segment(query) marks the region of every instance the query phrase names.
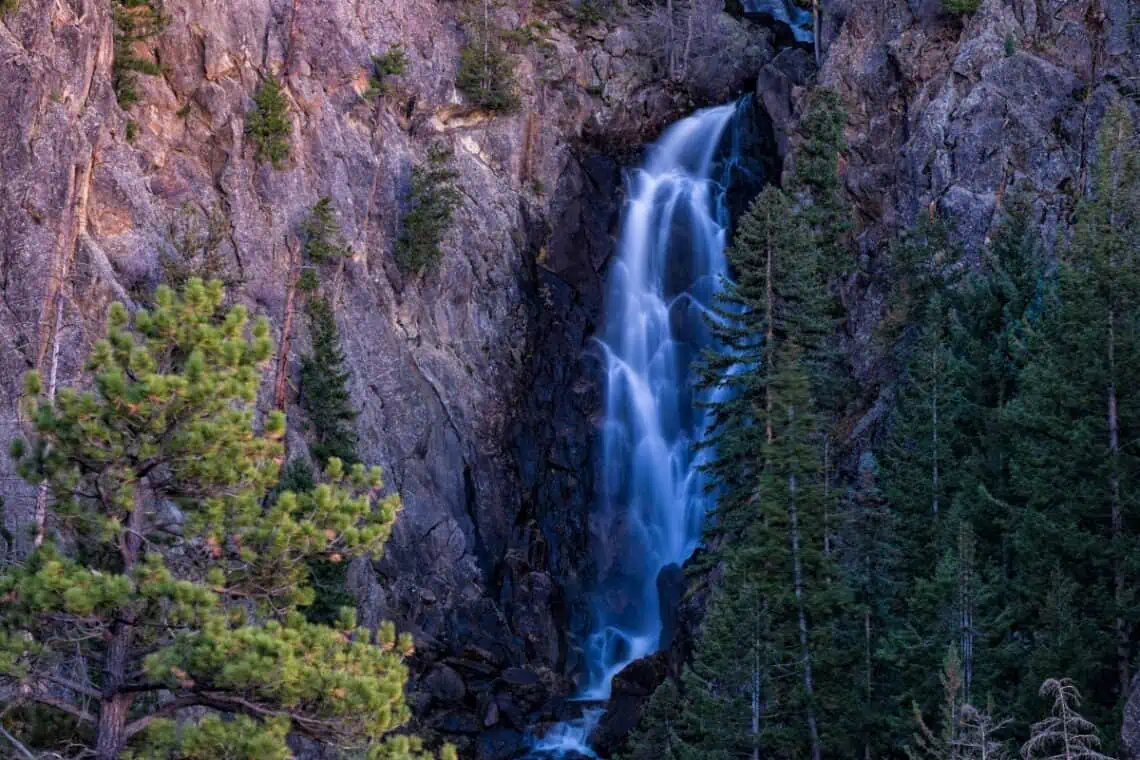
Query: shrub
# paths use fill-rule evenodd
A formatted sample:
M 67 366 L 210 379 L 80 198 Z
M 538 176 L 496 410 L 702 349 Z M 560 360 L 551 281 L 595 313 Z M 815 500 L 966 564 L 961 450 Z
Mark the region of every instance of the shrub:
M 125 126 L 125 138 L 128 143 L 133 143 L 137 135 L 138 129 L 137 122 L 129 119 Z
M 125 109 L 139 101 L 136 86 L 138 73 L 152 76 L 161 73 L 161 68 L 153 61 L 137 56 L 134 51 L 134 44 L 157 35 L 168 25 L 169 19 L 164 13 L 161 0 L 116 0 L 113 6 L 113 15 L 115 24 L 114 39 L 114 57 L 112 67 L 112 83 L 119 105 Z
M 1012 34 L 1006 35 L 1004 46 L 1004 52 L 1006 57 L 1013 57 L 1016 53 L 1016 44 Z
M 408 64 L 408 58 L 401 45 L 397 44 L 390 47 L 383 56 L 372 56 L 373 70 L 368 89 L 365 94 L 365 98 L 370 99 L 387 94 L 390 88 L 387 78 L 393 76 L 399 76 L 405 72 Z
M 296 284 L 297 289 L 303 292 L 310 293 L 316 291 L 319 286 L 319 279 L 315 271 L 311 268 L 307 268 L 302 271 L 298 277 Z
M 290 153 L 289 137 L 292 130 L 288 104 L 276 80 L 267 79 L 255 94 L 253 107 L 247 116 L 246 131 L 256 147 L 256 157 L 258 161 L 268 160 L 275 168 L 279 168 Z
M 0 0 L 0 19 L 11 13 L 13 13 L 19 9 L 20 0 Z
M 403 217 L 403 229 L 396 246 L 397 262 L 404 271 L 418 275 L 430 269 L 434 269 L 442 255 L 440 245 L 443 237 L 450 225 L 454 210 L 458 207 L 461 197 L 454 184 L 457 174 L 448 165 L 451 154 L 446 150 L 432 149 L 425 164 L 415 167 L 412 172 L 411 187 L 407 198 L 408 208 Z
M 224 248 L 229 242 L 229 221 L 223 212 L 216 207 L 207 214 L 187 203 L 171 220 L 168 227 L 167 241 L 171 249 L 160 257 L 161 278 L 163 283 L 177 290 L 182 290 L 194 278 L 207 282 L 219 280 L 227 290 L 241 284 L 242 278 L 232 270 L 228 256 Z
M 499 112 L 511 112 L 519 107 L 519 99 L 515 80 L 513 60 L 489 30 L 485 30 L 481 36 L 464 47 L 462 51 L 455 85 L 477 106 Z
M 942 0 L 942 8 L 945 13 L 956 15 L 967 15 L 976 12 L 980 6 L 982 0 Z
M 304 251 L 310 259 L 318 263 L 337 258 L 349 256 L 351 253 L 341 235 L 341 230 L 329 197 L 323 197 L 315 205 L 303 225 L 303 232 L 306 238 Z

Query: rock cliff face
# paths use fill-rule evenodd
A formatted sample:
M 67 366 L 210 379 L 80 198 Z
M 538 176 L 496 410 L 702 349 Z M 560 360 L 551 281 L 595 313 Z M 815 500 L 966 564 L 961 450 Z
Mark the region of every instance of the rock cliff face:
M 1140 73 L 1140 6 L 1133 0 L 982 0 L 976 13 L 961 17 L 942 13 L 940 0 L 890 0 L 865 4 L 843 0 L 833 3 L 825 27 L 831 31 L 820 81 L 843 92 L 849 111 L 848 150 L 844 170 L 846 185 L 857 210 L 860 270 L 845 290 L 857 370 L 867 378 L 875 376 L 874 353 L 866 350 L 871 326 L 879 317 L 887 238 L 895 231 L 913 224 L 921 213 L 947 218 L 972 259 L 983 250 L 999 209 L 1014 194 L 1029 195 L 1050 246 L 1065 235 L 1077 199 L 1087 187 L 1097 128 L 1108 104 L 1119 97 L 1137 110 L 1137 77 Z M 881 397 L 869 416 L 854 428 L 853 438 L 867 431 L 889 403 Z
M 384 557 L 349 573 L 369 623 L 388 618 L 414 633 L 421 653 L 412 698 L 427 723 L 455 736 L 500 726 L 522 730 L 529 712 L 559 690 L 567 652 L 565 609 L 585 572 L 591 464 L 589 444 L 597 393 L 585 348 L 600 309 L 602 280 L 621 194 L 619 155 L 637 147 L 700 99 L 722 100 L 743 89 L 772 52 L 767 29 L 730 19 L 719 26 L 727 66 L 709 68 L 685 89 L 663 80 L 656 69 L 659 54 L 626 25 L 594 21 L 583 11 L 528 2 L 495 4 L 492 19 L 498 27 L 539 29 L 538 36 L 511 44 L 523 106 L 513 115 L 495 115 L 467 106 L 454 85 L 460 50 L 478 8 L 444 0 L 190 0 L 166 5 L 171 22 L 160 35 L 134 44 L 134 55 L 158 64 L 160 75 L 138 77 L 138 103 L 124 111 L 113 92 L 114 0 L 24 0 L 0 25 L 0 440 L 17 435 L 21 374 L 57 362 L 60 385 L 82 382 L 82 364 L 112 299 L 135 305 L 158 281 L 171 221 L 185 206 L 224 217 L 223 251 L 241 283 L 233 297 L 271 318 L 281 339 L 300 255 L 299 225 L 318 198 L 330 196 L 353 256 L 321 268 L 322 289 L 333 301 L 348 357 L 363 460 L 380 464 L 406 506 Z M 411 170 L 434 145 L 450 148 L 463 197 L 439 270 L 420 278 L 402 275 L 392 256 Z M 253 91 L 270 76 L 278 80 L 290 105 L 291 155 L 280 169 L 257 163 L 244 129 Z M 8 540 L 0 548 L 12 557 L 24 553 L 35 496 L 2 459 Z M 309 345 L 304 321 L 299 310 L 288 348 L 290 449 L 304 453 L 304 415 L 294 405 L 298 358 Z M 371 56 L 398 44 L 410 64 L 378 101 L 366 101 Z M 274 402 L 269 379 L 262 404 Z
M 32 367 L 47 371 L 57 354 L 59 383 L 75 383 L 110 300 L 135 301 L 156 282 L 171 219 L 186 204 L 224 214 L 226 255 L 243 282 L 235 297 L 273 320 L 280 338 L 299 255 L 298 225 L 319 197 L 331 196 L 354 256 L 322 271 L 322 286 L 334 302 L 350 362 L 363 459 L 380 464 L 406 506 L 384 559 L 351 572 L 368 621 L 391 617 L 416 635 L 423 656 L 411 696 L 426 724 L 471 740 L 467 748 L 486 757 L 509 756 L 533 712 L 542 710 L 573 659 L 566 622 L 591 574 L 586 545 L 592 476 L 591 427 L 599 399 L 587 342 L 596 324 L 621 191 L 621 158 L 695 103 L 657 71 L 659 53 L 623 23 L 591 23 L 586 14 L 520 0 L 493 9 L 499 27 L 546 23 L 538 41 L 513 43 L 523 105 L 515 115 L 493 115 L 467 106 L 452 84 L 472 9 L 451 0 L 186 0 L 168 5 L 169 27 L 135 51 L 161 66 L 161 75 L 139 77 L 139 103 L 124 112 L 110 87 L 115 48 L 112 0 L 25 0 L 0 26 L 0 440 L 17 434 L 21 374 Z M 985 0 L 971 17 L 946 17 L 936 0 L 835 1 L 825 4 L 822 82 L 842 91 L 851 115 L 843 176 L 858 210 L 861 269 L 845 287 L 853 349 L 858 352 L 879 314 L 885 240 L 924 212 L 950 217 L 972 254 L 980 250 L 1002 200 L 1017 189 L 1034 195 L 1042 223 L 1056 238 L 1087 179 L 1097 122 L 1112 97 L 1135 99 L 1140 88 L 1140 11 L 1135 0 Z M 744 21 L 718 26 L 730 66 L 706 67 L 687 91 L 708 102 L 726 99 L 755 81 L 782 144 L 794 143 L 794 114 L 813 67 L 808 53 L 787 50 L 773 63 L 772 34 Z M 411 169 L 434 144 L 451 148 L 464 197 L 439 272 L 412 279 L 396 268 L 392 251 Z M 252 92 L 268 77 L 278 77 L 292 109 L 291 157 L 279 171 L 256 163 L 244 132 Z M 35 498 L 3 458 L 6 553 L 21 555 Z M 377 102 L 364 101 L 371 57 L 399 43 L 409 55 L 409 68 Z M 290 379 L 309 339 L 298 318 L 288 353 Z M 290 404 L 290 448 L 303 451 L 303 414 Z M 874 355 L 860 353 L 859 373 L 876 378 Z M 864 432 L 888 402 L 881 398 L 854 434 Z

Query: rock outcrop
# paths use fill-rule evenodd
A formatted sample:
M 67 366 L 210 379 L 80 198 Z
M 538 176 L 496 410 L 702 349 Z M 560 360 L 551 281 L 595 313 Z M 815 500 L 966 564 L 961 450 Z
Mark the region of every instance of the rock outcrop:
M 983 0 L 975 13 L 961 17 L 943 13 L 940 0 L 891 0 L 873 3 L 839 2 L 832 6 L 834 38 L 829 40 L 820 81 L 841 91 L 849 108 L 848 140 L 850 149 L 844 159 L 845 184 L 857 209 L 857 245 L 864 258 L 846 293 L 853 337 L 863 346 L 883 304 L 873 280 L 884 269 L 887 240 L 898 230 L 912 225 L 921 213 L 947 219 L 970 258 L 982 251 L 997 220 L 995 213 L 1013 195 L 1029 196 L 1049 244 L 1064 236 L 1076 201 L 1088 187 L 1098 124 L 1108 105 L 1118 97 L 1137 109 L 1136 77 L 1140 74 L 1140 29 L 1134 21 L 1140 9 L 1134 0 Z M 862 350 L 858 371 L 873 376 L 872 352 Z M 854 430 L 865 433 L 869 419 Z
M 289 309 L 296 311 L 285 367 L 290 450 L 304 456 L 304 417 L 294 405 L 298 358 L 309 346 L 300 297 L 288 298 L 300 264 L 300 225 L 318 199 L 330 196 L 352 256 L 319 268 L 322 292 L 331 298 L 344 339 L 363 460 L 381 465 L 405 507 L 384 557 L 352 568 L 349 577 L 367 623 L 389 618 L 414 634 L 420 651 L 411 696 L 425 727 L 458 737 L 488 758 L 519 743 L 528 715 L 565 690 L 567 611 L 589 571 L 584 543 L 591 491 L 591 424 L 598 401 L 587 345 L 601 306 L 602 282 L 622 190 L 619 160 L 701 99 L 721 100 L 745 88 L 772 52 L 767 29 L 722 18 L 724 66 L 683 87 L 658 75 L 659 54 L 628 24 L 596 21 L 583 11 L 522 1 L 493 9 L 497 27 L 522 31 L 508 40 L 523 105 L 506 116 L 469 107 L 454 85 L 460 50 L 475 23 L 464 6 L 432 0 L 249 0 L 168 2 L 169 24 L 160 35 L 133 44 L 133 55 L 157 64 L 159 75 L 137 77 L 138 103 L 124 110 L 113 92 L 116 0 L 24 0 L 0 24 L 0 439 L 18 435 L 21 375 L 56 363 L 60 385 L 82 382 L 84 360 L 112 299 L 139 306 L 160 278 L 162 258 L 171 255 L 170 224 L 186 207 L 222 218 L 222 251 L 239 285 L 232 296 L 272 320 L 281 346 Z M 393 254 L 411 171 L 436 146 L 449 148 L 462 197 L 439 270 L 417 278 L 400 271 Z M 279 169 L 257 162 L 245 128 L 253 92 L 268 78 L 277 79 L 290 106 L 290 156 Z M 26 552 L 35 495 L 2 460 L 6 532 L 0 552 L 16 558 Z M 365 99 L 373 57 L 397 45 L 408 55 L 408 65 L 375 100 Z M 265 409 L 276 400 L 271 378 L 262 393 Z

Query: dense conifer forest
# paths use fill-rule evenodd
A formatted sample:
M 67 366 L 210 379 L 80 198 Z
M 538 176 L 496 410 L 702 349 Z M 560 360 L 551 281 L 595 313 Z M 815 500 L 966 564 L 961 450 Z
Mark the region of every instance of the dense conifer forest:
M 1040 240 L 1032 202 L 1013 193 L 1003 199 L 997 232 L 972 259 L 954 246 L 954 233 L 933 213 L 898 238 L 892 250 L 891 294 L 876 338 L 893 367 L 893 411 L 877 435 L 854 440 L 848 435 L 859 394 L 840 358 L 836 279 L 851 274 L 854 265 L 845 236 L 851 224 L 836 184 L 844 118 L 835 99 L 822 89 L 814 94 L 788 187 L 765 189 L 740 221 L 729 255 L 734 275 L 711 319 L 721 346 L 700 365 L 704 386 L 729 391 L 713 404 L 712 462 L 716 506 L 697 571 L 713 591 L 692 662 L 657 690 L 623 757 L 632 760 L 696 758 L 1095 758 L 1114 754 L 1136 656 L 1140 556 L 1137 552 L 1140 401 L 1135 391 L 1140 358 L 1140 164 L 1130 116 L 1119 104 L 1103 120 L 1088 194 L 1076 203 L 1069 238 Z

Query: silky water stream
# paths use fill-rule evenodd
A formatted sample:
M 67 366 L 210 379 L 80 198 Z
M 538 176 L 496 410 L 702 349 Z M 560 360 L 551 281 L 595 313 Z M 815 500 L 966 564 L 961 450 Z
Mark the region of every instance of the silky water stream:
M 733 103 L 699 111 L 670 126 L 648 151 L 641 167 L 629 172 L 617 255 L 610 272 L 604 326 L 597 343 L 603 358 L 605 411 L 596 476 L 598 502 L 592 522 L 600 571 L 590 598 L 591 621 L 583 644 L 585 665 L 578 697 L 584 704 L 581 717 L 558 724 L 534 742 L 529 758 L 597 757 L 588 740 L 603 713 L 614 676 L 632 662 L 662 648 L 671 632 L 663 622 L 663 608 L 677 602 L 661 592 L 663 573 L 679 577 L 681 567 L 698 545 L 707 498 L 695 446 L 707 424 L 691 377 L 690 364 L 710 340 L 704 316 L 727 270 L 724 252 L 729 221 L 729 188 L 735 184 L 758 185 L 764 174 L 741 155 L 750 129 L 756 131 L 751 97 Z

